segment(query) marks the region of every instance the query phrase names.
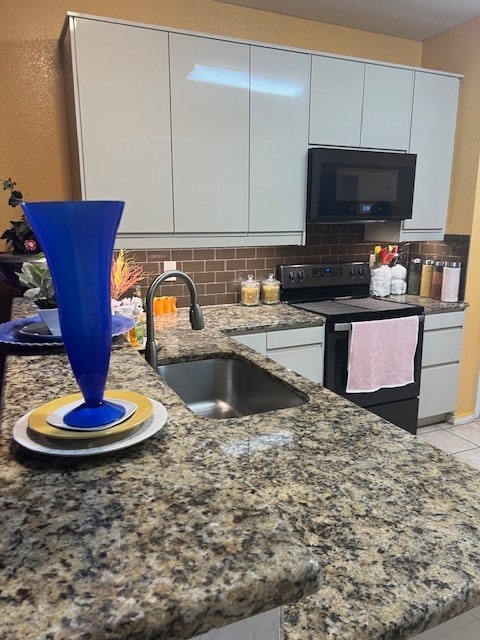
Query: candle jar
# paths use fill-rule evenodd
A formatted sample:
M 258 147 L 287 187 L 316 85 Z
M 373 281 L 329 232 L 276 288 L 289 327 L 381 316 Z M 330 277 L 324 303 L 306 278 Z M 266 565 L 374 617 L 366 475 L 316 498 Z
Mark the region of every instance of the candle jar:
M 262 303 L 267 304 L 275 304 L 279 303 L 280 299 L 280 281 L 276 280 L 273 274 L 270 274 L 268 278 L 262 281 L 261 292 L 261 299 Z
M 247 306 L 254 306 L 259 305 L 260 301 L 260 282 L 254 279 L 254 275 L 248 275 L 247 280 L 241 283 L 241 304 Z

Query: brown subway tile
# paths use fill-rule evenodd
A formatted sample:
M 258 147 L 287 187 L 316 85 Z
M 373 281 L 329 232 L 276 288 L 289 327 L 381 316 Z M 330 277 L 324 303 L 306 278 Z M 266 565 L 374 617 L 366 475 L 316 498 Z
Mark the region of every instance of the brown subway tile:
M 240 280 L 237 276 L 238 271 L 220 271 L 218 272 L 213 272 L 214 279 L 211 280 L 211 282 L 215 281 L 216 282 L 234 282 L 234 281 L 238 282 Z
M 210 283 L 215 281 L 214 278 L 215 274 L 212 272 L 193 272 L 192 280 L 193 279 L 195 284 L 200 283 Z
M 253 247 L 249 248 L 237 248 L 235 251 L 235 256 L 238 260 L 240 258 L 246 259 L 244 258 L 252 258 L 256 257 L 256 249 Z
M 224 260 L 220 260 L 214 259 L 216 260 L 207 260 L 205 263 L 205 271 L 209 271 L 213 272 L 225 270 L 225 262 Z
M 160 274 L 162 272 L 160 264 L 156 262 L 147 262 L 144 266 L 144 270 L 145 274 L 153 276 Z
M 202 306 L 214 305 L 216 302 L 216 296 L 213 294 L 208 294 L 200 296 L 199 297 L 199 304 Z
M 193 258 L 195 261 L 198 260 L 211 260 L 215 258 L 215 249 L 211 248 L 213 249 L 194 249 L 193 254 Z
M 146 260 L 149 262 L 162 262 L 166 260 L 171 260 L 171 250 L 160 250 L 154 249 L 156 250 L 146 250 Z
M 215 249 L 215 259 L 234 259 L 236 255 L 236 249 L 232 248 L 221 248 L 219 249 Z
M 274 247 L 257 247 L 256 250 L 256 257 L 259 258 L 265 258 L 274 257 L 275 255 L 275 251 Z
M 124 252 L 130 257 L 137 263 L 143 263 L 147 262 L 147 251 L 145 250 L 139 249 L 135 249 L 131 250 L 129 249 Z M 117 255 L 119 251 L 115 251 L 115 255 Z
M 204 285 L 205 287 L 205 293 L 209 294 L 213 294 L 226 293 L 226 283 L 211 283 Z
M 247 261 L 244 259 L 236 259 L 228 260 L 227 258 L 225 266 L 223 267 L 227 270 L 232 271 L 244 271 L 247 267 Z
M 193 249 L 171 249 L 171 260 L 174 260 L 178 262 L 185 261 L 193 260 Z
M 267 269 L 274 270 L 279 263 L 278 258 L 266 258 L 265 261 L 265 268 Z
M 226 293 L 224 294 L 217 294 L 216 297 L 216 304 L 234 304 L 238 302 L 238 300 L 235 294 L 231 293 Z
M 206 271 L 205 266 L 205 261 L 182 261 L 182 270 L 188 273 L 204 272 Z
M 251 270 L 260 269 L 264 269 L 265 267 L 265 259 L 261 259 L 258 258 L 254 259 L 247 259 L 246 262 L 246 267 L 247 271 L 251 272 Z

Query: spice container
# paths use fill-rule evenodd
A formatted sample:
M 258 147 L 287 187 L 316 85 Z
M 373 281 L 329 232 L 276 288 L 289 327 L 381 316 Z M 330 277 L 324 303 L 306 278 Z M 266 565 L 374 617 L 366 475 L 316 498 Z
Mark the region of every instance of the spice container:
M 443 276 L 441 294 L 441 301 L 446 302 L 457 302 L 459 289 L 461 269 L 461 263 L 459 262 L 446 263 L 443 269 Z
M 280 299 L 280 282 L 274 278 L 274 274 L 270 274 L 268 278 L 262 281 L 261 290 L 261 299 L 262 303 L 267 304 L 275 304 L 279 303 Z
M 443 268 L 447 263 L 440 261 L 435 261 L 432 279 L 431 293 L 430 297 L 434 299 L 440 300 L 441 296 L 442 285 L 443 275 Z
M 260 282 L 255 280 L 253 275 L 248 275 L 247 280 L 241 283 L 241 304 L 248 306 L 255 306 L 259 304 L 260 300 Z
M 408 274 L 407 293 L 413 295 L 419 295 L 420 291 L 420 286 L 422 266 L 421 260 L 420 258 L 416 258 L 411 261 L 409 270 Z
M 434 265 L 434 260 L 428 259 L 423 262 L 421 274 L 420 286 L 420 290 L 419 295 L 423 297 L 430 297 Z

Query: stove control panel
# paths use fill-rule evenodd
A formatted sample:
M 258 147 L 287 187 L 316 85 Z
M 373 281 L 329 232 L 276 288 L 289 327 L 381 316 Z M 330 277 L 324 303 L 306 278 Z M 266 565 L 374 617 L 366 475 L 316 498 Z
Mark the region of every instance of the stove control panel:
M 370 271 L 368 263 L 362 262 L 351 262 L 347 263 L 313 263 L 301 265 L 277 265 L 277 277 L 280 282 L 283 289 L 293 289 L 319 287 L 332 287 L 345 285 L 368 284 L 370 279 Z

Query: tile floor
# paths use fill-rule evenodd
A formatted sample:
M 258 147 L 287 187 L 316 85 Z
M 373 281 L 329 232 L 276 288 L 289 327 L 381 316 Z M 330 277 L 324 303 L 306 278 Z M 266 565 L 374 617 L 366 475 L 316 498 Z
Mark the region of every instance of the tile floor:
M 465 462 L 480 471 L 480 419 L 463 425 L 455 426 L 449 423 L 440 423 L 418 429 L 417 435 L 419 439 L 423 440 Z M 419 635 L 415 636 L 410 640 L 480 640 L 480 606 L 469 611 Z

